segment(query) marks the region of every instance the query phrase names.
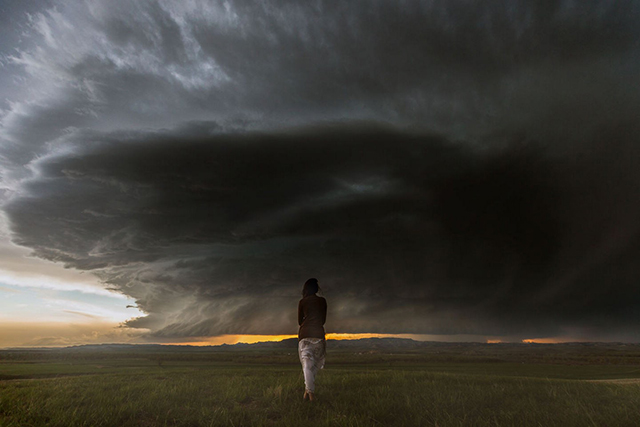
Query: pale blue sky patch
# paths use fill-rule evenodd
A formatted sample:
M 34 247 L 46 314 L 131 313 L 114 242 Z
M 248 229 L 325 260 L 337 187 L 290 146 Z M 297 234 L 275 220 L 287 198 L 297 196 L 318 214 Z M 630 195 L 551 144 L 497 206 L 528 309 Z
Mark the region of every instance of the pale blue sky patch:
M 35 287 L 10 285 L 5 283 L 0 283 L 0 320 L 9 321 L 66 321 L 72 323 L 85 323 L 93 321 L 113 322 L 114 326 L 130 318 L 143 315 L 137 308 L 128 306 L 135 306 L 135 301 L 115 293 L 111 296 L 86 293 L 76 290 L 69 291 L 39 288 Z

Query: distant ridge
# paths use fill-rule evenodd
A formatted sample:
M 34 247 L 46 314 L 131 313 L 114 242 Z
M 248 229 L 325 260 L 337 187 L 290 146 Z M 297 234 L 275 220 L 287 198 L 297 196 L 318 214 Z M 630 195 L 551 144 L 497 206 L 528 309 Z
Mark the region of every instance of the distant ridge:
M 0 349 L 0 351 L 45 351 L 52 350 L 68 352 L 159 352 L 176 352 L 203 353 L 210 352 L 270 349 L 287 349 L 296 350 L 298 341 L 297 337 L 278 341 L 269 341 L 253 343 L 242 343 L 205 346 L 158 344 L 132 344 L 120 343 L 90 344 L 62 347 L 19 347 Z M 406 338 L 390 338 L 364 338 L 352 340 L 327 340 L 327 345 L 330 350 L 373 351 L 401 351 L 431 348 L 476 348 L 489 346 L 510 347 L 562 346 L 577 347 L 614 346 L 632 346 L 637 344 L 584 342 L 553 344 L 523 343 L 501 343 L 461 342 L 418 341 Z
M 225 344 L 205 346 L 158 344 L 138 344 L 116 343 L 90 344 L 61 347 L 34 347 L 8 348 L 4 350 L 55 350 L 81 352 L 86 351 L 112 351 L 116 352 L 123 351 L 129 352 L 144 351 L 172 351 L 180 352 L 184 351 L 193 352 L 224 351 L 259 349 L 297 349 L 298 338 L 290 338 L 279 341 L 268 341 L 253 343 L 247 343 Z M 363 338 L 352 340 L 327 340 L 327 345 L 332 349 L 377 350 L 410 349 L 445 344 L 440 342 L 433 342 L 417 341 L 405 338 Z

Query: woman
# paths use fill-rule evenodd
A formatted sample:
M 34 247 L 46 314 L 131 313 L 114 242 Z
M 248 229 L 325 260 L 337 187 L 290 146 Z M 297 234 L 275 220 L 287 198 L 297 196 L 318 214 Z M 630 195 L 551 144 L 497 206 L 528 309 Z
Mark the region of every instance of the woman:
M 325 299 L 316 295 L 319 289 L 318 282 L 316 278 L 310 278 L 304 283 L 302 294 L 303 298 L 300 301 L 298 307 L 299 340 L 298 351 L 304 374 L 305 388 L 303 399 L 313 401 L 315 389 L 315 377 L 318 371 L 324 367 L 326 345 L 325 338 L 324 324 L 326 319 L 327 308 L 327 304 Z

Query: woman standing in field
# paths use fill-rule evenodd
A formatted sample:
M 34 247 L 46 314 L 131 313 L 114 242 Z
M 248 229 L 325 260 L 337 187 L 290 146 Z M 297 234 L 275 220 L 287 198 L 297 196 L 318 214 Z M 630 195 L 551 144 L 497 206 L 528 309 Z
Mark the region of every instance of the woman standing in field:
M 314 278 L 310 278 L 305 282 L 302 292 L 303 297 L 300 301 L 298 307 L 299 340 L 298 351 L 303 370 L 305 385 L 305 391 L 302 399 L 313 401 L 315 389 L 315 377 L 318 371 L 324 367 L 326 346 L 324 324 L 326 320 L 327 304 L 325 299 L 316 295 L 319 290 L 318 280 Z

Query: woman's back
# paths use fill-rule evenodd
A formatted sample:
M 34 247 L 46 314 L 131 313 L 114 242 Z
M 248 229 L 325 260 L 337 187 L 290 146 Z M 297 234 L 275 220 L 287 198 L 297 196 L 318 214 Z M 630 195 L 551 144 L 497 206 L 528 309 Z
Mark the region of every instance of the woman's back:
M 301 299 L 299 303 L 298 312 L 299 336 L 299 340 L 306 338 L 325 338 L 325 331 L 323 326 L 326 320 L 327 306 L 326 300 L 322 297 L 312 294 Z

